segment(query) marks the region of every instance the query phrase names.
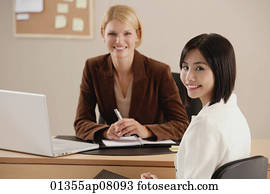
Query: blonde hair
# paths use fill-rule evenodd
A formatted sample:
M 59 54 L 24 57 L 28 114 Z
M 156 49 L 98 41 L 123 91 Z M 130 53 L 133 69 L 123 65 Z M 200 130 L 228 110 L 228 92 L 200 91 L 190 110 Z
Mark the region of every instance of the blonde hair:
M 136 31 L 138 37 L 138 41 L 136 44 L 136 48 L 141 44 L 142 40 L 142 27 L 135 10 L 128 6 L 124 5 L 115 5 L 113 6 L 112 6 L 108 9 L 103 18 L 101 25 L 101 34 L 103 34 L 105 30 L 107 24 L 111 21 L 115 19 L 132 26 Z

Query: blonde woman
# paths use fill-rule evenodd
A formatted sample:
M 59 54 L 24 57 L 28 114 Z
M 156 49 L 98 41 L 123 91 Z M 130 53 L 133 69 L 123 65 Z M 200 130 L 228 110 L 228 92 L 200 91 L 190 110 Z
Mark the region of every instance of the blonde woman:
M 178 89 L 171 75 L 169 66 L 165 64 L 152 59 L 141 54 L 135 49 L 140 45 L 142 38 L 142 29 L 141 24 L 135 12 L 131 7 L 121 5 L 117 5 L 109 8 L 105 15 L 101 25 L 101 35 L 107 47 L 109 53 L 88 59 L 84 67 L 82 80 L 80 88 L 80 95 L 74 125 L 77 137 L 86 140 L 97 140 L 101 138 L 112 139 L 116 140 L 123 136 L 127 136 L 136 135 L 142 138 L 153 140 L 157 140 L 170 139 L 177 140 L 181 139 L 188 124 L 188 119 L 186 113 L 179 96 Z M 95 107 L 97 103 L 101 115 L 107 124 L 97 124 L 96 120 Z M 123 118 L 119 122 L 113 110 L 117 108 L 120 112 Z

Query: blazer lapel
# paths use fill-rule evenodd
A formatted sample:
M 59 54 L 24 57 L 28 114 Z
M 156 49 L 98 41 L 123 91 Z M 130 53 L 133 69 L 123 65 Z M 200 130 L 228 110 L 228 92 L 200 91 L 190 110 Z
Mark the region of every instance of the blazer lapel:
M 105 120 L 113 122 L 118 121 L 113 110 L 117 107 L 114 90 L 113 64 L 110 55 L 106 59 L 101 66 L 100 71 L 100 75 L 103 75 L 99 78 L 100 80 L 100 99 L 103 111 L 101 112 L 106 113 L 106 115 L 103 115 Z M 132 68 L 134 75 L 133 81 L 131 101 L 130 105 L 129 116 L 131 118 L 137 118 L 136 114 L 137 110 L 141 110 L 139 102 L 143 101 L 148 85 L 147 80 L 145 64 L 145 57 L 136 50 L 135 49 Z
M 101 64 L 100 75 L 103 75 L 99 78 L 100 80 L 100 95 L 101 93 L 100 100 L 102 105 L 103 113 L 107 113 L 104 115 L 103 114 L 104 119 L 108 122 L 114 122 L 118 119 L 117 118 L 114 113 L 114 109 L 117 108 L 115 96 L 114 91 L 114 85 L 113 66 L 112 61 L 110 55 L 108 57 L 104 63 L 105 64 Z
M 147 87 L 147 79 L 145 65 L 145 57 L 136 50 L 135 50 L 133 62 L 132 67 L 134 75 L 133 76 L 133 83 L 131 100 L 129 113 L 129 117 L 132 118 L 136 118 L 137 116 L 136 112 L 140 109 L 140 102 L 143 101 Z

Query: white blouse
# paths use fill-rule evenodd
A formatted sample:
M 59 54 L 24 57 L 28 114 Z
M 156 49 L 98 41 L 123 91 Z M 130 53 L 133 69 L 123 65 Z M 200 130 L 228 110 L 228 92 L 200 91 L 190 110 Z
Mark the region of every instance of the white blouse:
M 223 100 L 210 106 L 209 103 L 204 106 L 197 116 L 193 116 L 192 120 L 181 141 L 178 152 L 175 159 L 176 173 L 176 178 L 210 178 L 216 169 L 222 165 L 228 162 L 248 157 L 250 153 L 250 146 L 251 142 L 250 131 L 247 121 L 237 105 L 237 97 L 233 93 L 225 105 Z

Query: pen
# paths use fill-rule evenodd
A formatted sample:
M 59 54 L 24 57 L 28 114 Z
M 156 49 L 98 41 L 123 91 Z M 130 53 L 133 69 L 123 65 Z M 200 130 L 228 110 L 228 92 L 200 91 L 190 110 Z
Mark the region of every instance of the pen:
M 119 111 L 117 110 L 119 109 L 114 109 L 114 111 L 116 115 L 119 120 L 122 120 L 122 117 Z

